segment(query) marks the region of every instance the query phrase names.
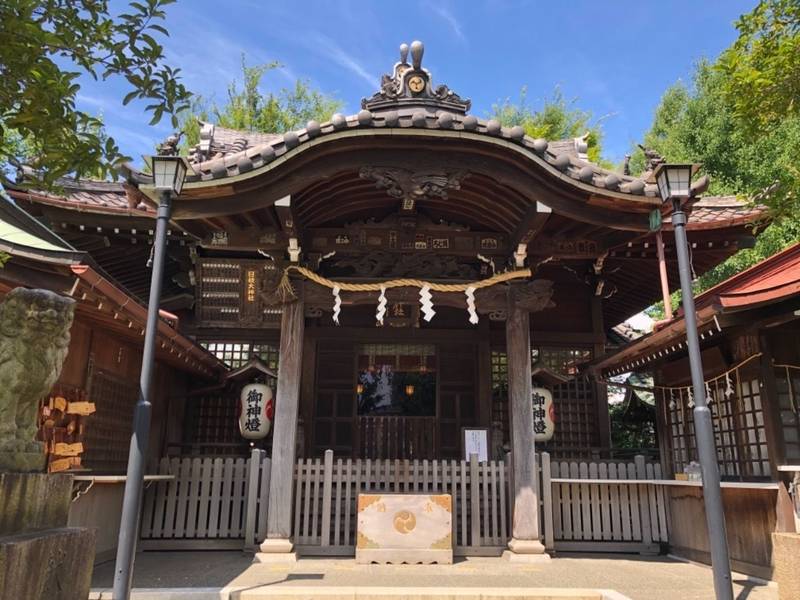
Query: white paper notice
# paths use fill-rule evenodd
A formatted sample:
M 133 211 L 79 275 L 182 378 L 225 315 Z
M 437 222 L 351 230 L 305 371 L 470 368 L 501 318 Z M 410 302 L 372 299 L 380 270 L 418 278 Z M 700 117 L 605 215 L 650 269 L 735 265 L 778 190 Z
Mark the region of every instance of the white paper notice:
M 465 460 L 469 460 L 472 454 L 477 454 L 479 462 L 488 461 L 488 432 L 484 429 L 464 429 L 464 438 Z

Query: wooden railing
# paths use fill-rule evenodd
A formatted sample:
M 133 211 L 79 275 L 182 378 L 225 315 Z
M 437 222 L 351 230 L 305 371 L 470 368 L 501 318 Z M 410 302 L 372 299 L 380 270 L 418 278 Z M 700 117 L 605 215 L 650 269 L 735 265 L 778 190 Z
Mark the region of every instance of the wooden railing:
M 509 461 L 419 460 L 335 459 L 330 449 L 323 458 L 297 460 L 294 484 L 293 540 L 301 553 L 312 555 L 354 555 L 357 494 L 366 491 L 376 493 L 448 493 L 453 497 L 453 542 L 456 555 L 496 555 L 502 552 L 511 536 L 512 498 Z M 669 537 L 668 508 L 659 466 L 637 456 L 634 462 L 608 461 L 551 461 L 548 452 L 536 455 L 542 541 L 549 551 L 619 551 L 655 553 Z M 250 459 L 198 458 L 162 459 L 158 473 L 174 475 L 174 480 L 155 483 L 146 491 L 141 533 L 143 549 L 236 548 L 254 549 L 266 536 L 270 470 L 270 461 L 261 450 L 253 450 Z
M 646 463 L 643 456 L 637 456 L 633 462 L 607 461 L 602 462 L 552 461 L 547 453 L 542 453 L 543 525 L 546 548 L 567 551 L 633 551 L 647 553 L 658 553 L 661 542 L 668 542 L 668 512 L 664 487 L 646 483 L 662 479 L 660 464 Z
M 406 460 L 334 459 L 332 451 L 327 450 L 324 459 L 307 459 L 298 461 L 295 480 L 294 539 L 300 553 L 352 555 L 355 550 L 356 506 L 359 492 L 384 493 L 450 493 L 453 500 L 453 536 L 454 552 L 458 555 L 499 554 L 505 547 L 510 535 L 510 519 L 507 466 L 504 462 L 489 462 L 445 460 Z
M 252 548 L 266 536 L 267 508 L 271 459 L 265 457 L 263 451 L 254 450 L 249 458 L 163 458 L 159 466 L 159 474 L 175 475 L 175 480 L 158 482 L 146 490 L 142 517 L 141 536 L 143 549 L 238 548 Z
M 436 435 L 437 417 L 376 416 L 359 416 L 360 456 L 371 459 L 433 459 L 437 454 Z

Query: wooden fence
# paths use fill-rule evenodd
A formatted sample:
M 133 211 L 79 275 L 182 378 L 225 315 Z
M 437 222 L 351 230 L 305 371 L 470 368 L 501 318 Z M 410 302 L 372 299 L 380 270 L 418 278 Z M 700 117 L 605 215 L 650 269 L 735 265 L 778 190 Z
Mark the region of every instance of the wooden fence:
M 489 462 L 445 460 L 406 460 L 334 459 L 332 451 L 327 450 L 324 459 L 308 459 L 298 461 L 295 480 L 294 539 L 300 553 L 352 555 L 355 551 L 356 501 L 359 492 L 384 493 L 448 493 L 453 497 L 453 538 L 455 555 L 499 554 L 506 546 L 510 533 L 510 514 L 508 498 L 508 467 L 506 463 L 494 461 Z
M 646 481 L 662 479 L 660 464 L 646 463 L 643 456 L 637 456 L 634 462 L 607 462 L 550 461 L 548 453 L 542 453 L 543 488 L 543 528 L 546 548 L 565 551 L 633 551 L 645 553 L 658 553 L 661 544 L 668 541 L 668 511 L 664 487 Z
M 162 458 L 159 467 L 159 474 L 174 475 L 174 480 L 157 482 L 146 490 L 142 517 L 141 536 L 143 549 L 202 549 L 252 548 L 266 536 L 268 494 L 271 462 L 261 450 L 254 450 L 250 458 Z
M 336 459 L 329 449 L 323 459 L 299 459 L 295 471 L 293 539 L 300 553 L 310 555 L 353 555 L 355 550 L 356 505 L 358 493 L 447 493 L 453 496 L 453 538 L 455 555 L 500 555 L 511 535 L 511 471 L 509 461 L 405 460 Z M 658 552 L 660 543 L 668 541 L 668 511 L 663 487 L 647 481 L 661 479 L 660 466 L 637 456 L 634 462 L 604 461 L 551 461 L 548 452 L 536 456 L 542 538 L 548 551 L 601 551 Z M 155 483 L 146 491 L 141 533 L 143 549 L 236 548 L 254 549 L 265 537 L 268 507 L 270 461 L 261 450 L 254 450 L 249 459 L 215 458 L 164 458 L 158 473 L 174 475 L 174 480 Z

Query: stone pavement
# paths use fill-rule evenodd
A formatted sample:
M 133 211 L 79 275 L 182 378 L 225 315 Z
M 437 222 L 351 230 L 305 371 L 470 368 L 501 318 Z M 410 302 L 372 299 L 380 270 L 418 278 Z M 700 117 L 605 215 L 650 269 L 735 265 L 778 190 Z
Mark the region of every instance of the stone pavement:
M 631 555 L 598 555 L 560 554 L 547 563 L 531 564 L 512 564 L 497 558 L 472 558 L 459 560 L 453 565 L 356 565 L 352 559 L 327 559 L 305 558 L 293 565 L 253 564 L 251 555 L 233 551 L 196 551 L 192 552 L 148 552 L 137 555 L 133 587 L 142 591 L 133 595 L 133 600 L 196 600 L 238 598 L 238 593 L 225 594 L 226 589 L 270 592 L 272 598 L 276 593 L 293 591 L 293 597 L 302 598 L 354 596 L 349 588 L 379 587 L 389 588 L 394 599 L 421 596 L 419 588 L 439 588 L 443 593 L 440 597 L 453 598 L 453 587 L 466 592 L 484 592 L 492 597 L 520 597 L 519 590 L 542 591 L 535 598 L 558 597 L 540 588 L 613 590 L 634 600 L 697 600 L 714 599 L 711 568 L 663 557 L 642 557 Z M 734 574 L 736 600 L 777 600 L 777 588 Z M 111 597 L 110 590 L 113 578 L 113 561 L 94 568 L 92 599 L 104 600 Z

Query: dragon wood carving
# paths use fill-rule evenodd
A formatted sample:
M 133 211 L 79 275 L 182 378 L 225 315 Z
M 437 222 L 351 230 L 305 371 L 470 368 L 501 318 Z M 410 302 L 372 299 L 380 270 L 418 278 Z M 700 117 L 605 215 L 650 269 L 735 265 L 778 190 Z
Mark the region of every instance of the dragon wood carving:
M 410 211 L 414 209 L 416 201 L 426 198 L 438 197 L 447 200 L 449 190 L 460 190 L 461 183 L 469 174 L 466 170 L 461 170 L 449 173 L 443 171 L 419 172 L 398 168 L 374 166 L 365 166 L 360 169 L 359 174 L 360 178 L 374 180 L 378 188 L 385 189 L 389 196 L 403 201 L 402 207 L 404 211 Z

